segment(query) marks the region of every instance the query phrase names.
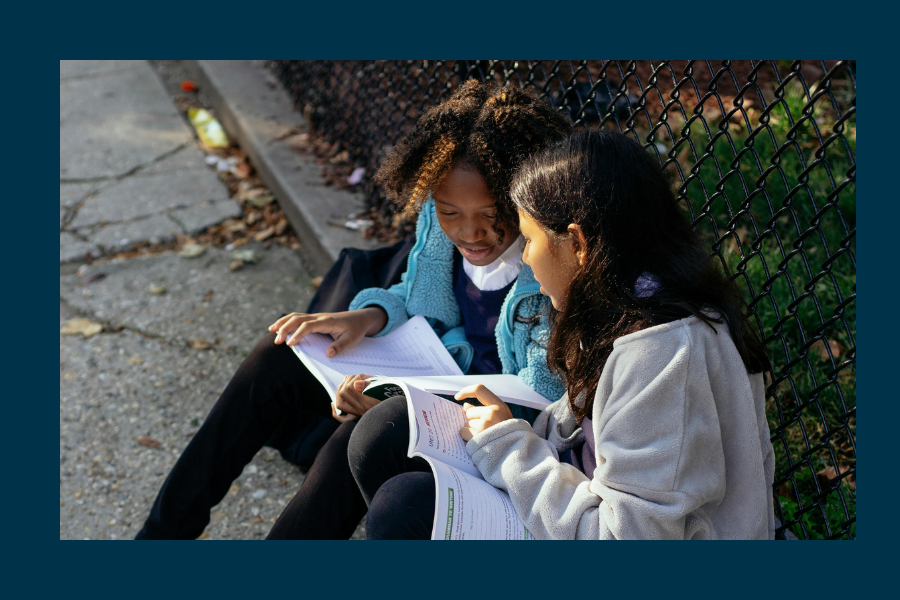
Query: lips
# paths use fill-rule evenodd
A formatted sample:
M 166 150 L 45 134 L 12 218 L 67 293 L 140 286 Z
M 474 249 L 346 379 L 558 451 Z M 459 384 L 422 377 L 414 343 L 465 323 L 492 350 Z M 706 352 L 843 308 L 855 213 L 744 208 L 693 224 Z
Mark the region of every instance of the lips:
M 460 251 L 466 259 L 472 262 L 484 259 L 490 253 L 492 248 L 491 246 L 483 248 L 470 248 L 459 246 L 458 247 Z

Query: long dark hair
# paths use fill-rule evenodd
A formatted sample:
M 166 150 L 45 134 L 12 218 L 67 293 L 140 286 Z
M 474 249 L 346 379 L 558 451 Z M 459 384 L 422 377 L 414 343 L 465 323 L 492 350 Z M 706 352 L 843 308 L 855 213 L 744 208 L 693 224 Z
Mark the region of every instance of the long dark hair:
M 446 100 L 430 109 L 418 120 L 414 129 L 404 136 L 384 160 L 375 176 L 376 183 L 382 185 L 387 197 L 400 203 L 408 214 L 420 209 L 431 193 L 447 176 L 455 165 L 471 167 L 483 177 L 497 208 L 496 231 L 507 230 L 517 235 L 518 229 L 517 214 L 509 196 L 512 175 L 526 157 L 563 139 L 571 133 L 571 123 L 547 102 L 536 98 L 523 89 L 470 80 L 464 83 Z
M 591 413 L 597 382 L 617 337 L 693 315 L 707 323 L 725 323 L 749 373 L 757 373 L 770 368 L 762 342 L 743 312 L 744 300 L 739 287 L 720 270 L 706 251 L 676 201 L 657 162 L 635 141 L 621 133 L 599 130 L 577 134 L 528 159 L 517 174 L 510 189 L 513 202 L 544 229 L 557 242 L 570 236 L 566 227 L 573 222 L 581 227 L 587 240 L 587 259 L 575 274 L 562 310 L 554 315 L 547 355 L 549 368 L 565 376 L 570 405 L 579 421 Z M 635 294 L 636 280 L 645 274 L 655 281 L 656 291 L 651 295 Z

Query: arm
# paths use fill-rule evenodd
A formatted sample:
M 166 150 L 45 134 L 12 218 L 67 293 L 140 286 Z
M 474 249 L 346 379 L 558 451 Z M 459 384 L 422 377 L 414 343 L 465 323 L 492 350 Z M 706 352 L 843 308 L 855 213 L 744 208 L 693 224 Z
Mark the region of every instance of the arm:
M 371 307 L 379 307 L 387 317 L 381 329 L 371 336 L 378 337 L 388 334 L 411 318 L 406 309 L 407 287 L 407 275 L 404 271 L 400 282 L 387 289 L 377 288 L 370 288 L 360 291 L 350 304 L 350 310 L 356 310 Z
M 506 420 L 477 434 L 467 443 L 467 449 L 487 482 L 508 492 L 522 521 L 536 537 L 562 539 L 609 539 L 684 538 L 686 517 L 702 505 L 722 499 L 725 486 L 724 457 L 714 403 L 707 381 L 697 381 L 696 370 L 689 379 L 689 344 L 669 339 L 651 348 L 627 346 L 613 351 L 600 379 L 593 414 L 597 464 L 592 480 L 571 466 L 554 459 L 552 452 L 524 421 Z

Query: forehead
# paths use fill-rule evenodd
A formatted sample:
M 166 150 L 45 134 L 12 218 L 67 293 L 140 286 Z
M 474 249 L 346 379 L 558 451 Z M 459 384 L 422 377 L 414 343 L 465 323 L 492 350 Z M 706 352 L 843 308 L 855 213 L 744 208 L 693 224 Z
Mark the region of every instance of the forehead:
M 462 210 L 482 210 L 494 208 L 495 202 L 488 189 L 487 184 L 482 176 L 473 169 L 455 166 L 443 182 L 432 191 L 436 203 L 449 205 Z
M 518 212 L 520 228 L 522 232 L 530 237 L 543 232 L 543 230 L 538 223 L 534 220 L 526 213 L 519 208 Z

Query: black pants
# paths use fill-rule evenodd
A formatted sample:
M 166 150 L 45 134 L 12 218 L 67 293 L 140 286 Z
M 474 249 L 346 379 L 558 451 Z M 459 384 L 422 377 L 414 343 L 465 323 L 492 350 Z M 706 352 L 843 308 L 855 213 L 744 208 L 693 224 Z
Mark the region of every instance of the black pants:
M 154 503 L 149 516 L 136 539 L 196 539 L 210 520 L 210 509 L 219 503 L 245 466 L 265 444 L 278 449 L 287 460 L 309 465 L 315 452 L 340 425 L 331 418 L 329 396 L 322 386 L 305 368 L 289 347 L 273 344 L 275 334 L 271 333 L 262 338 L 244 361 L 167 477 Z M 326 515 L 310 513 L 304 521 L 311 524 L 307 536 L 332 537 L 334 523 L 348 518 L 343 513 L 329 516 L 330 505 L 318 507 Z M 365 513 L 363 504 L 362 512 L 357 511 L 357 523 Z
M 351 535 L 360 519 L 365 515 L 367 506 L 387 481 L 397 475 L 415 473 L 430 476 L 430 468 L 424 463 L 407 457 L 409 437 L 409 424 L 405 399 L 389 399 L 369 410 L 361 419 L 342 424 L 318 454 L 304 484 L 285 509 L 269 533 L 268 539 L 312 539 L 318 533 L 330 528 L 331 535 L 345 539 Z M 427 538 L 430 534 L 433 517 L 434 499 L 433 490 L 431 500 L 424 503 L 424 509 L 431 513 L 419 520 L 427 520 Z M 324 525 L 314 524 L 315 520 L 324 521 Z

